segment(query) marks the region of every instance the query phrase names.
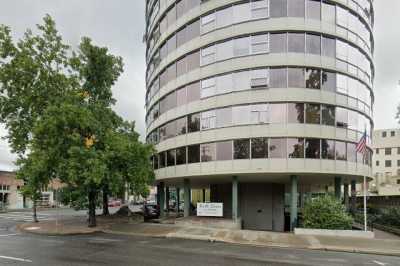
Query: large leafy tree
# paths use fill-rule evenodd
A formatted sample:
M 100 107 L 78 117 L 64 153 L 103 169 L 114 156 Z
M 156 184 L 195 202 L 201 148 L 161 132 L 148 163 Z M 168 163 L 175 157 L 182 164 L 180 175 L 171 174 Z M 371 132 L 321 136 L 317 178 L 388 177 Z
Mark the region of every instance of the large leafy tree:
M 55 104 L 69 91 L 76 88 L 78 82 L 76 75 L 72 74 L 68 56 L 67 57 L 69 47 L 65 44 L 56 29 L 55 23 L 48 14 L 44 19 L 43 25 L 37 25 L 37 34 L 33 34 L 32 30 L 27 30 L 22 38 L 16 42 L 12 38 L 10 28 L 0 24 L 0 122 L 5 124 L 8 131 L 7 138 L 13 152 L 17 154 L 19 159 L 18 164 L 21 170 L 17 173 L 18 177 L 23 179 L 26 186 L 22 192 L 33 200 L 34 220 L 37 221 L 36 214 L 36 201 L 40 195 L 40 189 L 48 183 L 52 173 L 46 173 L 47 169 L 42 169 L 38 166 L 43 164 L 44 155 L 36 155 L 28 160 L 29 146 L 33 136 L 32 132 L 35 123 L 41 119 L 47 107 Z

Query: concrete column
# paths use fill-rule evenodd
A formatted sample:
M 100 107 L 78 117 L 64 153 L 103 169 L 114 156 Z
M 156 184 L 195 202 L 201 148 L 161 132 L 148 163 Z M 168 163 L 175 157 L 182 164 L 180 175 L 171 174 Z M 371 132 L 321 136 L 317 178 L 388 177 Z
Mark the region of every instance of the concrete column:
M 238 180 L 237 176 L 234 176 L 232 180 L 232 217 L 233 221 L 237 221 L 239 216 L 238 205 Z
M 188 179 L 184 179 L 184 217 L 189 217 L 190 213 L 190 199 L 191 195 L 190 186 L 190 180 Z
M 206 202 L 206 189 L 202 189 L 202 196 L 203 202 Z
M 351 199 L 350 210 L 352 214 L 355 214 L 356 210 L 356 182 L 357 181 L 353 180 L 351 182 Z
M 180 188 L 178 187 L 176 187 L 176 213 L 179 214 L 180 206 Z
M 340 200 L 341 198 L 341 185 L 342 181 L 341 177 L 335 177 L 334 184 L 334 191 L 336 199 Z
M 348 212 L 349 209 L 349 185 L 350 184 L 346 183 L 344 185 L 344 201 L 345 207 Z
M 159 201 L 160 213 L 160 217 L 164 217 L 165 215 L 164 209 L 165 205 L 165 195 L 164 186 L 164 182 L 160 182 L 159 186 L 157 191 L 159 195 Z
M 166 201 L 166 205 L 165 203 L 166 207 L 166 212 L 169 213 L 169 209 L 170 197 L 170 193 L 169 188 L 167 185 L 165 189 Z
M 292 176 L 291 177 L 291 197 L 290 216 L 290 227 L 291 231 L 294 231 L 294 229 L 297 225 L 298 213 L 298 177 L 294 175 Z

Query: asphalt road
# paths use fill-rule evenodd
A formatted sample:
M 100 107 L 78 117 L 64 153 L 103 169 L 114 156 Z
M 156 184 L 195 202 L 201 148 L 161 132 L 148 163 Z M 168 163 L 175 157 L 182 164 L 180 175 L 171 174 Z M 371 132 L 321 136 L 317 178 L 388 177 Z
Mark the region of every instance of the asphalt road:
M 80 236 L 54 237 L 19 233 L 14 230 L 18 221 L 3 218 L 0 214 L 0 265 L 38 265 L 42 266 L 108 265 L 117 266 L 138 265 L 142 266 L 151 265 L 188 265 L 192 266 L 203 265 L 314 265 L 318 266 L 349 265 L 372 265 L 383 266 L 400 265 L 400 257 L 381 256 L 347 253 L 273 248 L 264 248 L 186 240 L 150 238 L 103 234 L 84 235 Z M 52 211 L 44 213 L 50 218 L 56 214 Z M 82 213 L 76 213 L 70 212 L 62 215 L 82 215 Z

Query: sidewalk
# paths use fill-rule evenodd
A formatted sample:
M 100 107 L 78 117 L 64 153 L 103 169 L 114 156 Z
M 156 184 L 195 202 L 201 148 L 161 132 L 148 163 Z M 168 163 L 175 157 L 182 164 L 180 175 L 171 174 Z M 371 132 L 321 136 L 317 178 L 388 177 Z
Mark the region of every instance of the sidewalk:
M 303 249 L 323 250 L 347 252 L 400 256 L 400 239 L 367 239 L 344 237 L 312 236 L 302 236 L 289 233 L 284 233 L 261 231 L 209 228 L 190 226 L 178 226 L 174 224 L 160 224 L 144 223 L 136 219 L 135 220 L 124 218 L 110 218 L 98 217 L 98 227 L 94 228 L 88 228 L 84 219 L 72 219 L 60 221 L 57 227 L 54 221 L 48 222 L 23 224 L 19 229 L 26 232 L 45 234 L 56 234 L 60 235 L 77 234 L 84 234 L 102 231 L 106 233 L 128 235 L 154 237 L 187 239 L 224 242 L 226 243 L 259 246 L 264 247 L 273 247 Z

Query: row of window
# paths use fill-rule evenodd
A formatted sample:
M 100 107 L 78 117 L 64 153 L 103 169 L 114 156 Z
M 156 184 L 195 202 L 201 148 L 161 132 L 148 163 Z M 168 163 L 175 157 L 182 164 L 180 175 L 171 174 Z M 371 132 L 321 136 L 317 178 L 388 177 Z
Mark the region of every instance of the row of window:
M 389 133 L 387 131 L 383 131 L 382 133 L 382 137 L 384 138 L 387 137 L 387 133 Z M 395 135 L 395 131 L 390 131 L 390 137 L 395 137 L 396 133 Z
M 316 124 L 346 128 L 356 131 L 362 134 L 366 128 L 369 136 L 370 136 L 371 127 L 371 123 L 369 119 L 358 112 L 339 107 L 329 105 L 309 103 L 267 103 L 263 104 L 241 105 L 221 108 L 193 114 L 171 121 L 154 130 L 148 135 L 147 142 L 155 144 L 164 140 L 189 133 L 217 128 L 245 125 L 270 124 L 286 124 L 299 123 Z M 368 143 L 370 143 L 370 138 L 368 138 Z
M 325 159 L 364 163 L 370 165 L 370 154 L 369 149 L 366 157 L 356 151 L 356 144 L 354 143 L 324 139 L 306 138 L 262 138 L 243 139 L 239 139 L 219 142 L 200 144 L 182 147 L 162 152 L 152 158 L 154 169 L 194 163 L 216 161 L 248 159 L 290 158 Z
M 392 155 L 392 151 L 393 149 L 398 152 L 397 153 L 399 156 L 400 154 L 400 147 L 394 148 L 388 147 L 390 148 L 376 148 L 375 150 L 375 154 L 379 155 L 380 154 L 380 150 L 384 150 L 384 154 L 387 155 Z M 394 155 L 394 152 L 393 153 Z
M 181 29 L 169 38 L 159 49 L 155 54 L 154 59 L 150 60 L 154 53 L 152 50 L 162 34 L 167 31 L 168 25 L 174 25 L 176 17 L 176 8 L 172 8 L 161 22 L 159 29 L 154 32 L 152 37 L 149 42 L 147 56 L 148 62 L 161 60 L 178 47 L 191 40 L 201 35 L 216 29 L 250 20 L 270 17 L 304 17 L 307 9 L 306 17 L 310 19 L 315 19 L 338 25 L 338 32 L 348 37 L 366 51 L 371 50 L 372 44 L 372 39 L 370 31 L 356 15 L 341 7 L 318 0 L 293 0 L 287 5 L 283 0 L 271 0 L 271 9 L 269 9 L 269 0 L 262 0 L 231 6 L 209 14 Z M 288 8 L 293 4 L 293 9 Z M 152 72 L 151 68 L 148 74 Z M 347 31 L 348 27 L 351 31 Z M 304 5 L 308 6 L 305 9 Z M 172 16 L 172 21 L 169 20 Z
M 213 77 L 196 82 L 176 90 L 163 97 L 150 108 L 147 113 L 146 122 L 148 126 L 162 114 L 170 110 L 188 103 L 208 97 L 234 92 L 257 89 L 280 88 L 302 88 L 315 89 L 335 92 L 351 96 L 343 101 L 350 106 L 356 108 L 365 113 L 371 115 L 372 105 L 372 98 L 369 88 L 363 83 L 345 75 L 313 68 L 262 68 L 251 70 L 231 73 Z
M 392 167 L 392 160 L 386 160 L 384 161 L 385 163 L 385 167 Z M 376 162 L 376 166 L 380 166 L 380 162 L 378 159 Z M 397 160 L 397 166 L 400 167 L 400 160 Z
M 333 39 L 318 35 L 299 33 L 277 33 L 273 34 L 258 35 L 232 40 L 214 45 L 203 49 L 199 52 L 195 52 L 180 59 L 170 65 L 155 79 L 149 88 L 147 94 L 147 102 L 164 86 L 169 82 L 199 67 L 232 58 L 263 53 L 283 53 L 287 52 L 294 53 L 305 53 L 332 57 L 336 58 L 336 67 L 342 70 L 350 73 L 371 85 L 373 67 L 369 59 L 356 48 L 342 41 Z

